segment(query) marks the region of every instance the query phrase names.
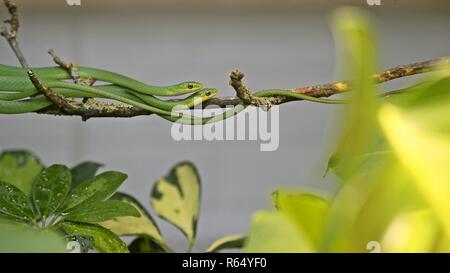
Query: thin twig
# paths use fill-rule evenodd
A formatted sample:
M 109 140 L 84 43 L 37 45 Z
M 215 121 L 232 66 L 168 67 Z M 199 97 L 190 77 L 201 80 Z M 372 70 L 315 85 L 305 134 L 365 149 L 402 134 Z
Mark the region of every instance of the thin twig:
M 49 49 L 48 52 L 52 57 L 54 62 L 63 68 L 63 69 L 67 70 L 75 84 L 78 84 L 91 86 L 96 82 L 96 78 L 90 78 L 86 79 L 81 77 L 79 70 L 77 65 L 73 63 L 67 63 L 60 58 L 55 52 L 53 49 Z
M 49 49 L 48 52 L 48 54 L 52 56 L 54 62 L 66 70 L 71 76 L 75 84 L 81 84 L 81 77 L 79 73 L 78 68 L 75 64 L 71 63 L 67 63 L 62 60 L 54 51 L 53 49 Z
M 80 107 L 76 105 L 71 103 L 62 96 L 56 93 L 49 88 L 43 85 L 42 83 L 36 76 L 28 64 L 18 44 L 17 39 L 18 32 L 20 24 L 18 15 L 17 10 L 17 5 L 9 0 L 4 0 L 4 3 L 7 8 L 10 15 L 10 19 L 5 21 L 5 23 L 9 23 L 10 27 L 9 29 L 4 25 L 2 25 L 0 34 L 5 37 L 12 49 L 16 55 L 23 68 L 27 70 L 27 73 L 29 78 L 37 90 L 44 94 L 47 98 L 65 112 L 73 114 L 83 114 L 80 111 Z

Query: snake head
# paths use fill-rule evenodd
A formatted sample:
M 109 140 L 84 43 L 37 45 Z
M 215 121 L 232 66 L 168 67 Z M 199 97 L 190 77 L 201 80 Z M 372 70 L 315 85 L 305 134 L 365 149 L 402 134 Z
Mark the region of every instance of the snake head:
M 203 88 L 203 84 L 198 82 L 188 81 L 190 82 L 185 82 L 178 84 L 179 85 L 175 88 L 177 89 L 180 91 L 181 91 L 184 93 L 189 93 L 194 92 Z
M 218 93 L 218 90 L 215 88 L 204 88 L 196 93 L 197 96 L 200 96 L 203 102 L 208 100 L 213 97 Z

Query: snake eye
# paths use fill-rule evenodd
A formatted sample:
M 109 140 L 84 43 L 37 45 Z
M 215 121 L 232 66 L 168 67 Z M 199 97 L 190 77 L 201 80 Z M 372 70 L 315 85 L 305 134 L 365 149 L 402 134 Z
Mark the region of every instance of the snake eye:
M 206 93 L 206 96 L 210 96 L 211 94 L 210 90 L 209 92 L 208 90 Z
M 189 89 L 193 89 L 194 88 L 193 84 L 188 84 L 187 87 Z

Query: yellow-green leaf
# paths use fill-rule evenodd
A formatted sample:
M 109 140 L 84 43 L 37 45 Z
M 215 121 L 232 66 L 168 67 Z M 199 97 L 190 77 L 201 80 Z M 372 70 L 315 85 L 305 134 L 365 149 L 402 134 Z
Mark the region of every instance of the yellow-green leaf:
M 61 223 L 61 225 L 65 232 L 71 235 L 89 236 L 93 238 L 94 241 L 93 246 L 94 249 L 100 252 L 117 253 L 128 253 L 129 251 L 126 245 L 119 237 L 109 230 L 98 225 L 94 224 L 82 223 L 78 223 L 65 221 Z
M 377 158 L 381 161 L 370 169 L 364 169 L 356 174 L 342 186 L 333 201 L 323 238 L 321 251 L 330 252 L 368 252 L 368 243 L 374 241 L 381 243 L 383 235 L 390 226 L 392 221 L 402 214 L 427 208 L 426 203 L 418 189 L 412 182 L 409 172 L 403 168 L 395 157 L 389 156 Z M 386 251 L 382 244 L 382 252 Z
M 449 105 L 450 97 L 450 67 L 447 67 L 447 69 L 441 68 L 442 70 L 430 73 L 421 84 L 406 90 L 404 94 L 393 100 L 391 98 L 390 102 L 401 108 L 406 115 L 413 119 L 416 124 L 422 128 L 427 130 L 450 134 L 450 118 L 445 118 L 450 116 L 450 109 Z
M 170 222 L 186 235 L 189 241 L 189 250 L 193 245 L 195 238 L 200 205 L 200 201 L 201 187 L 200 178 L 194 164 L 187 162 L 182 162 L 170 170 L 169 174 L 164 177 L 159 178 L 155 184 L 152 191 L 150 200 L 153 207 L 158 216 Z
M 435 249 L 435 244 L 441 233 L 440 227 L 433 214 L 430 210 L 418 210 L 400 215 L 393 220 L 385 233 L 381 242 L 382 252 L 410 252 L 414 253 L 421 252 L 431 252 Z
M 328 215 L 330 206 L 328 201 L 316 195 L 278 190 L 272 194 L 273 202 L 276 208 L 281 212 L 290 217 L 297 226 L 308 238 L 315 247 L 318 248 Z
M 316 251 L 311 244 L 311 243 L 293 221 L 286 215 L 280 212 L 258 211 L 253 216 L 251 226 L 244 245 L 244 251 L 255 253 L 289 253 L 312 252 Z
M 241 235 L 229 235 L 213 242 L 207 249 L 207 252 L 218 252 L 225 249 L 241 249 L 245 240 L 245 236 Z
M 137 217 L 127 216 L 119 217 L 103 222 L 99 223 L 99 224 L 115 233 L 120 236 L 147 236 L 151 238 L 163 248 L 168 248 L 164 240 L 161 235 L 160 231 L 157 225 L 151 216 L 147 211 L 136 199 L 129 195 L 124 193 L 116 193 L 111 199 L 119 200 L 130 204 L 134 206 L 139 212 L 141 216 Z
M 397 156 L 403 165 L 413 176 L 412 180 L 423 194 L 428 202 L 433 208 L 439 220 L 444 226 L 447 235 L 450 235 L 450 219 L 447 212 L 450 211 L 450 172 L 448 166 L 448 162 L 450 162 L 450 135 L 445 134 L 422 129 L 418 126 L 414 119 L 402 113 L 401 109 L 392 105 L 385 105 L 380 111 L 379 119 L 385 134 Z

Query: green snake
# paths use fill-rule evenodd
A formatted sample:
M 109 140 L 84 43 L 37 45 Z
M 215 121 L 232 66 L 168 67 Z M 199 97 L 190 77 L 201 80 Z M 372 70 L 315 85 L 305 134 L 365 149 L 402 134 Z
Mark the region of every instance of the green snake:
M 206 88 L 199 90 L 182 100 L 170 101 L 161 100 L 153 96 L 139 93 L 119 86 L 109 84 L 91 87 L 59 81 L 55 81 L 43 79 L 43 84 L 65 97 L 76 97 L 83 98 L 88 97 L 114 99 L 138 107 L 160 114 L 170 114 L 170 111 L 176 106 L 183 105 L 189 108 L 193 107 L 195 103 L 206 101 L 217 94 L 217 89 L 211 88 Z M 28 78 L 11 76 L 0 76 L 0 91 L 9 91 L 0 93 L 0 100 L 15 100 L 27 98 L 39 94 L 39 92 L 34 86 Z M 16 109 L 17 113 L 21 113 L 26 110 Z M 154 108 L 163 110 L 166 112 L 160 112 Z M 143 102 L 148 106 L 142 106 Z M 29 105 L 31 102 L 27 102 Z
M 194 81 L 184 82 L 178 84 L 166 86 L 158 86 L 148 85 L 123 75 L 117 73 L 99 69 L 86 67 L 78 67 L 79 75 L 83 78 L 107 82 L 128 88 L 144 94 L 162 96 L 176 96 L 194 92 L 204 87 L 202 84 Z M 71 79 L 71 76 L 69 72 L 63 68 L 59 67 L 40 67 L 32 69 L 38 78 L 58 80 L 64 80 Z M 25 69 L 17 67 L 5 65 L 0 65 L 0 76 L 11 76 L 28 77 L 27 72 Z
M 21 100 L 0 100 L 0 114 L 19 114 L 38 111 L 50 106 L 54 103 L 41 95 L 37 97 Z M 162 112 L 166 114 L 168 113 L 172 114 L 171 110 L 175 107 L 181 105 L 186 108 L 191 108 L 201 101 L 205 101 L 214 96 L 217 92 L 217 90 L 213 88 L 206 88 L 196 92 L 188 97 L 187 98 L 175 101 L 164 101 L 154 98 L 150 99 L 154 101 L 155 105 L 158 104 L 161 108 L 159 109 L 166 109 L 167 112 Z M 80 97 L 81 94 L 84 97 L 99 97 L 97 96 L 85 96 L 85 94 L 78 91 L 74 91 L 69 89 L 58 89 L 57 91 L 65 97 Z M 137 96 L 132 99 L 139 103 Z M 133 96 L 132 94 L 128 96 Z
M 209 88 L 203 89 L 181 101 L 173 102 L 163 101 L 148 95 L 140 97 L 147 99 L 147 103 L 138 97 L 134 97 L 129 94 L 124 93 L 123 88 L 105 85 L 100 88 L 59 81 L 45 79 L 41 79 L 42 83 L 49 88 L 61 91 L 63 96 L 65 92 L 68 97 L 98 97 L 112 99 L 158 114 L 165 115 L 173 115 L 171 109 L 175 106 L 181 104 L 192 107 L 194 102 L 204 101 L 217 94 L 217 90 Z M 28 99 L 30 100 L 9 102 L 5 100 L 0 101 L 0 113 L 20 113 L 29 112 L 30 109 L 39 110 L 49 105 L 40 99 L 34 101 L 34 98 Z M 0 90 L 16 91 L 25 90 L 26 95 L 38 93 L 34 86 L 28 78 L 5 76 L 0 77 Z M 22 105 L 27 107 L 21 109 Z M 148 104 L 151 100 L 152 105 Z M 15 96 L 19 96 L 17 93 Z

